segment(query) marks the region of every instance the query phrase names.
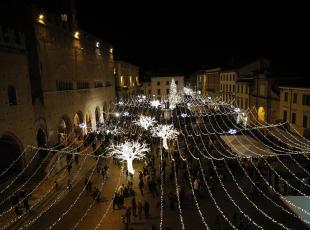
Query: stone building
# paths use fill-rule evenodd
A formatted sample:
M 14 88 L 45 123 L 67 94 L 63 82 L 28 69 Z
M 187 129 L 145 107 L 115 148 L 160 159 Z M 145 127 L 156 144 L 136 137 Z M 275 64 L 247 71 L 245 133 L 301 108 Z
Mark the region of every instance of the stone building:
M 143 89 L 145 94 L 148 95 L 156 96 L 158 98 L 166 97 L 169 93 L 170 85 L 172 79 L 174 79 L 177 87 L 177 91 L 179 92 L 183 92 L 184 86 L 184 76 L 180 75 L 154 75 L 150 78 L 152 79 L 148 82 L 143 82 Z
M 58 142 L 60 135 L 65 137 L 74 131 L 84 133 L 96 129 L 96 124 L 103 121 L 106 111 L 115 97 L 115 87 L 113 51 L 113 47 L 109 44 L 80 29 L 77 24 L 74 6 L 71 1 L 57 0 L 43 3 L 46 5 L 35 5 L 27 1 L 17 4 L 14 0 L 7 3 L 1 3 L 1 9 L 5 10 L 1 17 L 2 30 L 1 43 L 1 70 L 1 87 L 4 93 L 1 108 L 1 121 L 0 137 L 5 139 L 15 139 L 19 146 L 20 151 L 28 145 L 42 146 L 46 144 L 51 146 Z M 13 39 L 23 41 L 19 47 L 7 44 Z M 27 162 L 33 153 L 27 151 L 21 161 Z M 10 155 L 13 150 L 18 154 L 12 147 L 2 155 Z M 8 26 L 15 28 L 23 33 L 11 31 Z M 4 165 L 8 165 L 12 158 L 8 157 Z M 11 15 L 17 16 L 11 21 Z M 6 137 L 8 132 L 11 137 Z
M 139 81 L 139 67 L 134 65 L 127 62 L 121 61 L 117 60 L 119 61 L 115 61 L 115 71 L 117 95 L 119 97 L 127 97 L 132 95 L 136 95 L 140 93 L 140 89 L 141 85 Z
M 289 127 L 291 131 L 296 131 L 309 139 L 310 137 L 310 124 L 309 120 L 310 116 L 310 88 L 309 86 L 298 84 L 300 85 L 293 84 L 285 86 L 280 86 L 280 115 L 283 122 L 289 121 L 294 128 Z
M 235 100 L 236 92 L 235 88 L 237 79 L 238 77 L 238 72 L 235 70 L 224 70 L 220 72 L 220 90 L 221 94 L 220 95 L 225 102 L 226 100 L 226 102 Z
M 24 35 L 18 31 L 7 26 L 0 26 L 0 79 L 1 83 L 0 100 L 0 147 L 2 154 L 2 159 L 0 162 L 0 169 L 1 173 L 8 166 L 7 163 L 12 161 L 19 156 L 28 145 L 36 145 L 36 131 L 34 127 L 35 121 L 34 116 L 34 112 L 32 104 L 31 92 L 27 59 L 27 53 L 25 45 Z M 25 154 L 25 159 L 23 159 L 13 168 L 19 170 L 25 164 L 26 160 L 29 156 Z

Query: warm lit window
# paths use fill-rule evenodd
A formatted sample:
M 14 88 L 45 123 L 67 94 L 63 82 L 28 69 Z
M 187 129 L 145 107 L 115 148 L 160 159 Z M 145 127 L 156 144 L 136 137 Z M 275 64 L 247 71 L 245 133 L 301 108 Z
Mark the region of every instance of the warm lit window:
M 45 24 L 44 19 L 44 15 L 43 14 L 39 14 L 37 20 L 39 23 L 44 24 Z
M 9 105 L 17 105 L 17 101 L 16 90 L 14 86 L 9 86 L 8 89 L 8 95 Z
M 77 30 L 75 33 L 74 31 L 74 38 L 79 39 L 80 38 L 80 34 Z

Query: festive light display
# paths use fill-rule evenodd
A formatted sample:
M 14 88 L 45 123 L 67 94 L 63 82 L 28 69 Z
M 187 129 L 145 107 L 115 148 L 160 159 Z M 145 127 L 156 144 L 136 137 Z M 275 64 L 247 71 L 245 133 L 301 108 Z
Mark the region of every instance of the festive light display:
M 133 122 L 137 125 L 142 127 L 146 130 L 148 130 L 150 126 L 151 127 L 154 126 L 156 122 L 155 118 L 147 116 L 141 115 L 138 120 L 136 120 Z
M 126 142 L 116 145 L 112 145 L 110 148 L 111 151 L 110 156 L 112 156 L 123 161 L 127 161 L 127 167 L 128 171 L 132 174 L 134 174 L 134 171 L 132 163 L 134 162 L 132 161 L 136 159 L 140 160 L 144 158 L 146 153 L 150 151 L 150 148 L 146 146 L 148 145 L 144 143 L 142 143 L 142 144 L 136 141 L 124 141 Z
M 158 108 L 162 105 L 161 104 L 159 100 L 152 100 L 150 103 L 151 106 L 157 108 Z
M 178 95 L 176 83 L 175 82 L 173 78 L 171 81 L 169 92 L 169 98 L 168 96 L 169 104 L 169 108 L 173 110 L 174 109 L 175 109 L 177 104 L 180 103 L 181 99 L 182 98 Z
M 159 125 L 155 127 L 154 127 L 152 131 L 153 135 L 153 136 L 162 138 L 163 142 L 163 146 L 167 151 L 168 149 L 167 140 L 170 139 L 176 139 L 179 132 L 175 129 L 174 129 L 173 125 Z

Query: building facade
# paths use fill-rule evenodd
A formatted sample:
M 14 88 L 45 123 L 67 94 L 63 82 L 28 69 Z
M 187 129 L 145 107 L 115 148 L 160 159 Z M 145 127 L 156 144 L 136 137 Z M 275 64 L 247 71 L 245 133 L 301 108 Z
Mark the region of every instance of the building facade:
M 231 102 L 235 100 L 236 92 L 235 87 L 236 89 L 236 83 L 238 76 L 238 75 L 237 71 L 233 70 L 224 70 L 220 72 L 220 91 L 222 99 L 227 102 L 230 101 L 232 101 Z
M 240 109 L 245 110 L 249 108 L 250 96 L 250 83 L 252 82 L 246 79 L 241 79 L 236 81 L 235 86 L 236 91 L 235 94 L 235 105 L 237 105 Z
M 280 116 L 282 121 L 285 122 L 287 121 L 295 128 L 290 130 L 294 132 L 294 129 L 299 133 L 309 139 L 310 137 L 310 121 L 309 123 L 310 115 L 310 87 L 298 86 L 280 86 Z
M 59 142 L 60 138 L 65 139 L 75 132 L 84 134 L 95 129 L 97 124 L 103 121 L 109 106 L 115 97 L 115 85 L 113 51 L 113 47 L 107 43 L 78 28 L 74 7 L 66 1 L 57 0 L 57 8 L 62 10 L 58 12 L 48 6 L 33 5 L 27 2 L 20 5 L 18 9 L 14 8 L 18 4 L 5 3 L 2 9 L 19 16 L 13 22 L 8 15 L 1 30 L 1 59 L 6 60 L 1 63 L 1 75 L 4 79 L 0 82 L 4 92 L 1 108 L 1 121 L 0 137 L 5 139 L 16 140 L 21 150 L 27 145 L 42 146 L 47 145 L 51 146 Z M 18 154 L 14 144 L 7 146 L 4 155 Z M 33 153 L 26 151 L 21 161 L 27 163 Z M 22 40 L 21 47 L 7 44 L 12 40 L 17 41 Z M 19 29 L 20 33 L 8 30 L 8 25 Z M 4 164 L 8 165 L 11 159 L 9 156 Z
M 115 67 L 116 87 L 116 92 L 118 97 L 121 98 L 128 97 L 132 95 L 136 95 L 140 93 L 140 89 L 141 85 L 139 79 L 139 67 L 129 63 L 122 61 L 115 61 Z
M 167 97 L 165 96 L 169 95 L 170 86 L 172 79 L 174 79 L 177 87 L 177 91 L 179 92 L 183 91 L 184 85 L 184 76 L 177 76 L 170 75 L 172 76 L 157 76 L 151 77 L 151 90 L 152 94 L 150 95 L 154 95 L 158 98 Z
M 150 95 L 159 98 L 165 97 L 169 95 L 170 85 L 173 78 L 175 82 L 177 87 L 177 91 L 179 92 L 183 92 L 184 86 L 184 76 L 180 75 L 155 75 L 157 76 L 152 76 L 149 81 L 146 81 L 142 83 L 142 88 L 145 95 Z

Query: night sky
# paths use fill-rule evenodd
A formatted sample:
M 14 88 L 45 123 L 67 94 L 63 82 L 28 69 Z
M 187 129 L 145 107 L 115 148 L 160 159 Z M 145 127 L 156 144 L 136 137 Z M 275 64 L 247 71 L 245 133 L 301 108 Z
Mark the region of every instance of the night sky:
M 87 1 L 77 0 L 78 19 L 80 27 L 113 44 L 115 48 L 115 57 L 140 66 L 143 72 L 151 72 L 190 73 L 200 68 L 225 67 L 240 66 L 261 57 L 269 58 L 272 62 L 272 70 L 278 74 L 292 73 L 298 75 L 304 75 L 310 72 L 308 66 L 310 62 L 309 55 L 309 36 L 306 28 L 310 28 L 306 19 L 301 16 L 293 17 L 283 12 L 281 16 L 272 10 L 256 13 L 252 11 L 234 11 L 229 13 L 219 8 L 212 11 L 205 10 L 206 6 L 201 10 L 198 5 L 194 7 L 186 5 L 181 6 L 169 5 L 156 5 L 151 2 L 147 4 L 128 8 L 121 3 L 114 6 L 100 7 Z

